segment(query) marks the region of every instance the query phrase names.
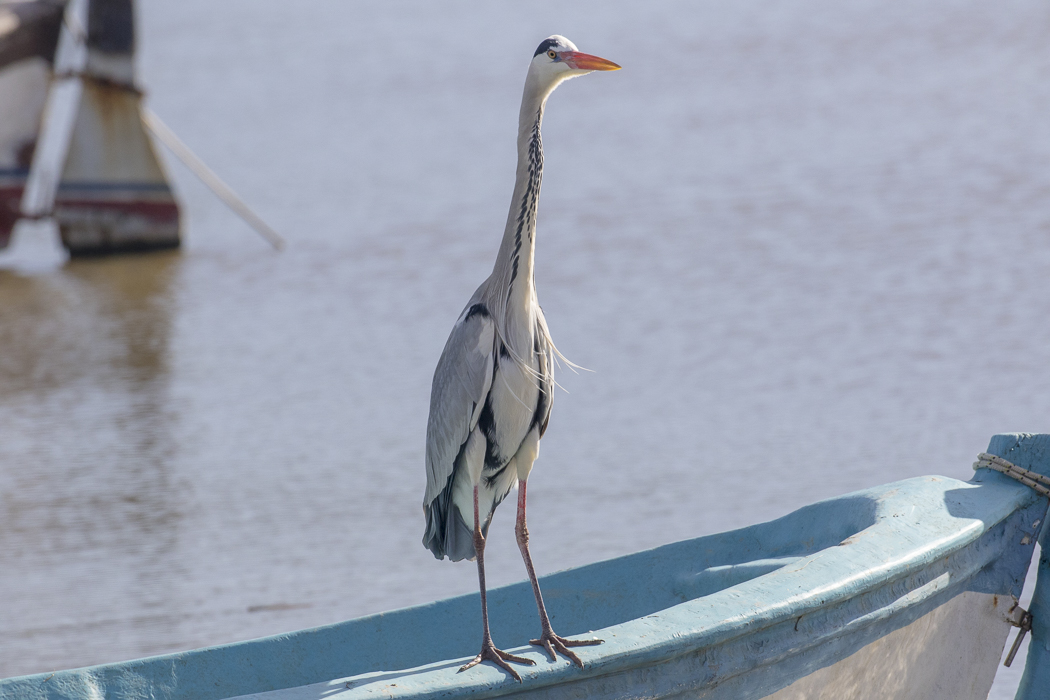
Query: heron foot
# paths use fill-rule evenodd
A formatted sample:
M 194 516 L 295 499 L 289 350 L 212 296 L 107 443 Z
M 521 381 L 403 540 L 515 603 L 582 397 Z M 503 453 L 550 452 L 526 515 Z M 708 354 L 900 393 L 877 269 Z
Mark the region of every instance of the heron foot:
M 507 663 L 508 661 L 528 665 L 535 665 L 535 661 L 527 658 L 512 655 L 497 648 L 493 645 L 491 641 L 486 640 L 483 644 L 481 652 L 471 661 L 459 669 L 459 673 L 479 664 L 485 660 L 491 661 L 503 669 L 520 683 L 522 679 L 516 670 Z
M 580 640 L 572 640 L 561 637 L 554 633 L 552 629 L 547 628 L 539 639 L 530 640 L 531 644 L 545 648 L 553 661 L 557 660 L 556 650 L 562 654 L 580 668 L 583 668 L 583 663 L 577 655 L 568 648 L 570 647 L 589 646 L 600 645 L 605 641 L 600 639 Z

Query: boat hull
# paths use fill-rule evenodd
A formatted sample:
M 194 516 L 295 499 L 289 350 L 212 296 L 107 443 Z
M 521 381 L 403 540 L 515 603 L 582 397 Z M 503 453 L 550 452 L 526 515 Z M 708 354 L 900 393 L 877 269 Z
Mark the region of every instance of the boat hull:
M 54 214 L 64 246 L 75 256 L 178 247 L 180 243 L 179 209 L 152 144 L 141 122 L 140 94 L 125 86 L 85 78 L 81 101 L 74 125 L 69 152 L 55 199 Z
M 476 652 L 481 617 L 476 594 L 265 639 L 130 662 L 0 681 L 0 698 L 253 698 L 257 700 L 488 697 L 573 698 L 812 698 L 814 689 L 827 687 L 834 698 L 987 697 L 1046 507 L 1046 498 L 1001 474 L 983 471 L 971 483 L 935 476 L 906 480 L 814 504 L 773 522 L 675 544 L 543 577 L 545 597 L 556 628 L 565 635 L 601 636 L 605 644 L 577 649 L 586 664 L 582 670 L 561 659 L 555 663 L 526 641 L 536 633 L 536 611 L 528 582 L 495 589 L 488 595 L 495 644 L 534 659 L 536 667 L 522 667 L 520 684 L 489 663 L 458 674 L 457 669 Z M 918 690 L 912 697 L 885 679 L 895 673 Z M 879 683 L 867 682 L 856 670 L 869 664 Z M 836 692 L 851 682 L 853 696 Z M 945 643 L 968 634 L 969 643 Z
M 987 700 L 1000 657 L 988 651 L 1004 648 L 1011 626 L 1006 619 L 1014 598 L 969 591 L 960 594 L 911 623 L 876 640 L 841 661 L 814 672 L 767 696 L 768 700 L 865 700 L 869 699 L 924 700 L 939 698 L 958 700 Z

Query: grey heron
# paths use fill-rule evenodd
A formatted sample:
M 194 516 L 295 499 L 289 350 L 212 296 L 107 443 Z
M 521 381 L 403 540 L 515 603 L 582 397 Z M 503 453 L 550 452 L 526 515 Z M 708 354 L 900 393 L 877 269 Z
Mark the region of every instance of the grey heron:
M 426 449 L 427 484 L 424 499 L 426 526 L 423 543 L 439 560 L 446 556 L 453 561 L 476 558 L 482 609 L 483 635 L 481 652 L 460 671 L 490 659 L 519 681 L 520 677 L 507 661 L 533 665 L 533 660 L 511 655 L 494 647 L 489 629 L 484 566 L 485 540 L 493 512 L 515 485 L 519 485 L 515 536 L 533 588 L 541 624 L 541 636 L 530 643 L 544 647 L 555 662 L 558 651 L 582 668 L 582 661 L 569 647 L 597 644 L 602 640 L 568 640 L 554 633 L 543 600 L 530 553 L 526 514 L 526 484 L 550 416 L 556 350 L 538 301 L 534 281 L 535 228 L 543 161 L 540 129 L 546 102 L 552 91 L 564 80 L 597 70 L 619 70 L 618 64 L 580 52 L 570 40 L 555 34 L 539 44 L 528 69 L 519 116 L 517 173 L 509 215 L 492 273 L 477 289 L 454 325 L 435 370 L 431 396 Z

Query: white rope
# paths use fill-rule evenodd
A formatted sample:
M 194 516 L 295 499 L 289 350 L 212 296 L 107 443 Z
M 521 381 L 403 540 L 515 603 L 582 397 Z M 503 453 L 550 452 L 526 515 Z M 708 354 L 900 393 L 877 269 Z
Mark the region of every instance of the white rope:
M 980 453 L 978 457 L 978 461 L 973 464 L 973 469 L 988 468 L 1004 474 L 1028 486 L 1041 495 L 1050 497 L 1050 478 L 1033 471 L 1023 469 L 1000 457 L 986 453 Z

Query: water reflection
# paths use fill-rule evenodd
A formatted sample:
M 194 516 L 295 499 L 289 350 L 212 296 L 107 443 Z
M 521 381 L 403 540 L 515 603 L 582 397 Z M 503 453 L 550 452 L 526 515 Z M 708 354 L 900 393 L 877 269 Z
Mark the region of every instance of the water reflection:
M 48 391 L 83 380 L 109 384 L 113 379 L 128 380 L 141 389 L 166 375 L 171 301 L 169 291 L 180 258 L 175 252 L 148 256 L 74 260 L 53 273 L 29 276 L 0 270 L 0 343 L 4 349 L 0 359 L 0 398 L 5 400 L 21 393 Z
M 0 598 L 8 602 L 0 627 L 0 659 L 6 645 L 19 645 L 42 633 L 55 637 L 53 626 L 105 624 L 105 618 L 118 617 L 130 597 L 138 608 L 159 606 L 171 596 L 164 583 L 171 579 L 165 556 L 175 547 L 180 516 L 180 488 L 170 469 L 176 448 L 170 428 L 177 417 L 170 406 L 169 357 L 174 284 L 181 260 L 177 252 L 134 257 L 75 261 L 52 273 L 27 276 L 0 270 L 0 421 L 4 435 L 0 448 L 0 567 Z M 56 612 L 45 622 L 27 617 L 42 608 Z M 60 568 L 73 575 L 52 576 Z

